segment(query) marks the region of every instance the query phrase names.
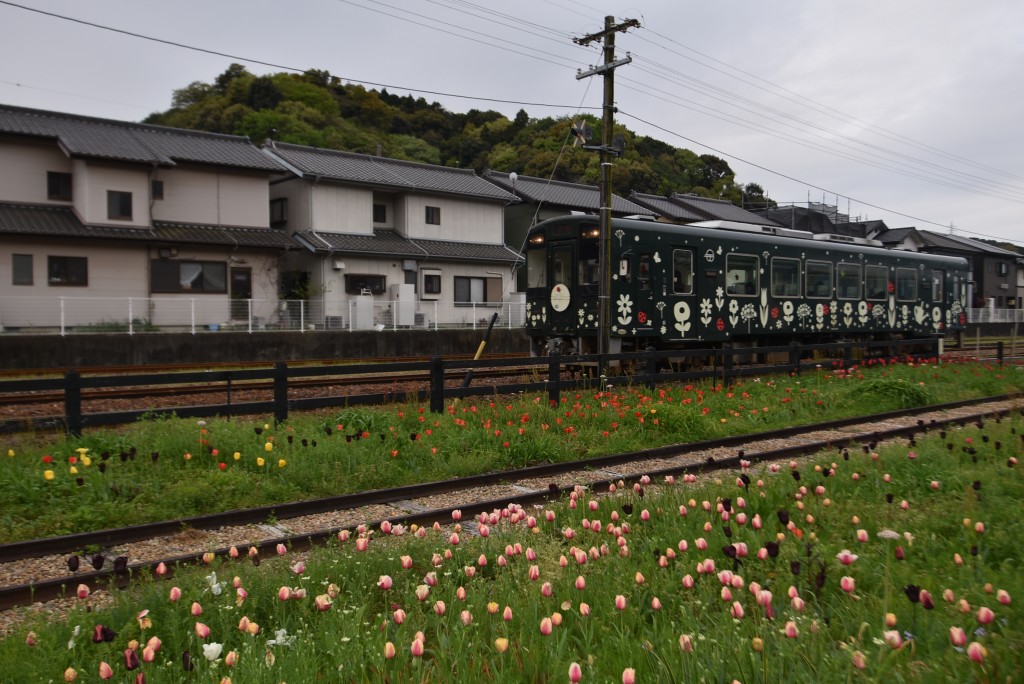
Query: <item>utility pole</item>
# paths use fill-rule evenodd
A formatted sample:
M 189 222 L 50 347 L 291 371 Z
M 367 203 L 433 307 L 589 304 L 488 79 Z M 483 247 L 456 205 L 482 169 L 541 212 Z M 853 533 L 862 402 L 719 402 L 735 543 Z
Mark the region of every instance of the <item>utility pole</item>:
M 586 71 L 578 70 L 577 80 L 600 74 L 604 77 L 603 119 L 602 124 L 602 141 L 600 146 L 584 146 L 584 149 L 599 151 L 601 168 L 600 183 L 599 300 L 599 319 L 598 354 L 607 354 L 610 348 L 611 294 L 611 212 L 612 198 L 611 175 L 611 160 L 613 155 L 617 156 L 621 152 L 613 147 L 614 103 L 614 69 L 632 61 L 628 51 L 625 58 L 615 60 L 615 34 L 639 27 L 639 20 L 628 19 L 617 25 L 613 16 L 605 16 L 604 31 L 573 39 L 573 43 L 586 47 L 596 41 L 603 40 L 604 63 Z

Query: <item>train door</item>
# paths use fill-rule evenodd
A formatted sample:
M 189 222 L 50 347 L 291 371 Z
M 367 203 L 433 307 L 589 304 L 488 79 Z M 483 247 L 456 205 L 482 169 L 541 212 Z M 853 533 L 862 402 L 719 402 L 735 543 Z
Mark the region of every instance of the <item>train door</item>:
M 639 247 L 634 251 L 623 255 L 619 264 L 619 278 L 623 286 L 611 303 L 613 324 L 629 336 L 637 335 L 642 336 L 649 334 L 654 328 L 654 323 L 658 313 L 656 306 L 656 295 L 661 293 L 661 283 L 665 282 L 664 270 L 660 254 L 656 255 L 649 247 Z
M 549 249 L 548 279 L 550 314 L 549 324 L 553 331 L 564 332 L 575 330 L 573 304 L 578 295 L 573 288 L 576 281 L 574 274 L 576 263 L 576 246 L 574 242 L 553 242 Z
M 664 310 L 668 337 L 675 339 L 684 339 L 690 336 L 693 325 L 693 320 L 697 318 L 697 306 L 694 285 L 694 270 L 695 264 L 693 251 L 689 249 L 674 248 L 671 253 L 670 265 L 672 276 L 663 280 L 663 298 L 670 307 Z

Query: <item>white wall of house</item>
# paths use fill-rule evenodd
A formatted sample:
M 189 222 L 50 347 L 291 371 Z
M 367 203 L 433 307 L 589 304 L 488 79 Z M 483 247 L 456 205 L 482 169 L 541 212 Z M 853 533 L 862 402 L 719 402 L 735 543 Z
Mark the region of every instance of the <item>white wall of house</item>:
M 164 199 L 152 201 L 153 220 L 215 225 L 269 227 L 269 186 L 265 175 L 240 171 L 226 172 L 198 167 L 190 167 L 159 168 L 153 175 L 153 180 L 163 181 Z M 149 194 L 147 186 L 145 195 L 138 200 L 148 202 Z M 144 203 L 139 209 L 148 211 Z
M 373 193 L 370 189 L 347 187 L 324 183 L 309 185 L 312 196 L 312 218 L 311 227 L 320 231 L 371 235 L 373 231 L 372 215 Z
M 131 227 L 149 227 L 150 223 L 148 206 L 150 193 L 148 170 L 130 166 L 108 164 L 82 160 L 74 160 L 72 173 L 73 195 L 73 204 L 79 216 L 84 223 L 113 225 Z M 130 219 L 109 219 L 108 214 L 108 191 L 128 192 L 132 194 L 132 215 Z
M 285 199 L 287 204 L 286 211 L 286 227 L 289 233 L 305 231 L 312 228 L 311 208 L 312 202 L 308 182 L 302 179 L 294 178 L 287 180 L 270 184 L 269 195 L 270 200 Z
M 52 202 L 47 195 L 47 172 L 72 173 L 72 163 L 57 147 L 52 141 L 42 141 L 7 139 L 0 145 L 0 201 L 27 203 L 52 203 L 66 205 L 70 202 Z
M 404 221 L 399 226 L 398 231 L 411 238 L 497 244 L 503 243 L 503 216 L 501 204 L 481 201 L 477 199 L 465 199 L 415 194 L 409 194 L 404 197 Z M 440 225 L 426 224 L 426 210 L 427 206 L 440 208 Z

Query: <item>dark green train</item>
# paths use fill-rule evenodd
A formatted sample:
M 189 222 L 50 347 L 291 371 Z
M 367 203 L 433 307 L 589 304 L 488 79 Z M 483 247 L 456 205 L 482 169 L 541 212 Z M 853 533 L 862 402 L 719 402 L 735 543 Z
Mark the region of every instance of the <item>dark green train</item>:
M 681 225 L 634 219 L 613 219 L 611 229 L 610 352 L 716 346 L 725 342 L 755 346 L 815 341 L 891 339 L 943 336 L 964 327 L 968 265 L 965 259 L 882 248 L 872 241 L 841 236 L 815 235 L 783 228 L 715 222 Z M 598 350 L 599 304 L 599 218 L 591 215 L 554 218 L 531 228 L 527 240 L 526 328 L 533 341 L 533 353 L 594 353 Z

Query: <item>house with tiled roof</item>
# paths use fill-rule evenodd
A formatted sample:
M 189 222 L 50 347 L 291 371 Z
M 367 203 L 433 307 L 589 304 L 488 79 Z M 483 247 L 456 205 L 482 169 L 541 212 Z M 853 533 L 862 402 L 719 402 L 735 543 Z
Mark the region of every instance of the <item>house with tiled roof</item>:
M 517 201 L 514 195 L 479 177 L 474 171 L 269 141 L 262 147 L 265 154 L 288 169 L 288 174 L 270 185 L 272 223 L 293 236 L 305 249 L 288 256 L 283 275 L 295 288 L 312 293 L 323 304 L 325 317 L 334 327 L 363 328 L 375 326 L 430 327 L 437 322 L 454 323 L 487 318 L 516 299 L 514 272 L 522 257 L 503 243 L 504 207 Z
M 236 318 L 271 317 L 276 308 L 278 255 L 296 245 L 285 233 L 271 228 L 269 217 L 269 178 L 286 170 L 246 138 L 168 128 L 47 111 L 0 105 L 0 325 L 5 329 L 46 329 L 78 325 L 76 321 L 139 322 L 158 327 L 224 325 Z M 254 301 L 266 311 L 252 311 Z

